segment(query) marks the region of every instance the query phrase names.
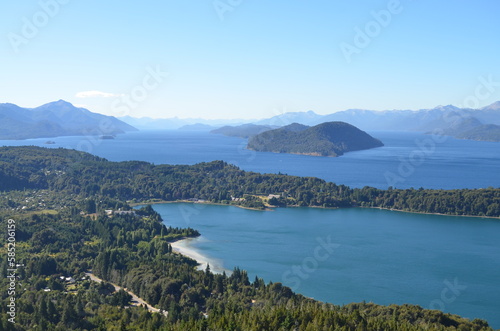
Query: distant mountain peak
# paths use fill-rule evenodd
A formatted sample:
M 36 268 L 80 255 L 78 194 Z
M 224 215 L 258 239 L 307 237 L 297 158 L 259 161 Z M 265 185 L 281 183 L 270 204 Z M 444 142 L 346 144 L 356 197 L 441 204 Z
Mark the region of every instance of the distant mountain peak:
M 296 112 L 288 112 L 277 115 L 270 118 L 257 121 L 255 124 L 265 125 L 269 125 L 282 126 L 296 122 L 303 124 L 308 124 L 316 121 L 323 116 L 318 114 L 311 110 L 306 111 Z
M 62 99 L 60 99 L 52 103 L 57 104 L 68 104 L 72 105 L 71 103 Z
M 322 116 L 318 114 L 311 110 L 307 110 L 309 111 L 303 111 L 291 112 L 287 112 L 277 115 L 278 116 L 295 116 L 299 115 L 316 116 Z
M 485 107 L 481 108 L 483 110 L 500 110 L 500 101 L 497 101 Z
M 61 99 L 56 101 L 55 101 L 44 104 L 41 106 L 39 107 L 48 106 L 46 105 L 57 106 L 69 106 L 77 108 L 73 105 L 73 104 L 67 101 Z
M 62 100 L 58 100 L 35 108 L 24 108 L 10 104 L 0 104 L 0 114 L 2 114 L 2 120 L 0 123 L 0 139 L 16 139 L 39 138 L 62 136 L 73 136 L 93 134 L 94 135 L 107 135 L 123 133 L 129 131 L 136 131 L 137 129 L 113 117 L 91 112 L 84 108 L 78 108 L 66 101 Z M 106 120 L 108 124 L 104 132 L 102 122 Z
M 21 107 L 15 104 L 11 103 L 0 103 L 0 106 L 6 107 L 10 107 L 21 108 Z
M 453 105 L 449 104 L 450 105 L 439 105 L 431 109 L 432 110 L 436 110 L 449 111 L 453 111 L 459 109 L 459 108 Z

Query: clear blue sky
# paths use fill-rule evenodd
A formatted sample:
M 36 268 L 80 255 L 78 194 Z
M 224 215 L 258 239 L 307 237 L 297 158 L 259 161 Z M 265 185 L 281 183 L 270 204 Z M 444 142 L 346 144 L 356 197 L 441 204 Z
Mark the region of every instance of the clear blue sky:
M 283 0 L 221 0 L 95 1 L 59 0 L 67 3 L 52 7 L 58 0 L 3 1 L 0 5 L 0 100 L 31 108 L 60 98 L 104 114 L 158 117 L 255 118 L 270 117 L 284 111 L 314 111 L 322 115 L 350 108 L 383 109 L 417 109 L 449 104 L 460 105 L 472 97 L 482 107 L 500 99 L 500 83 L 476 93 L 481 77 L 500 82 L 500 2 L 496 0 L 460 1 L 401 0 L 397 1 Z M 391 9 L 393 13 L 381 23 L 377 23 L 371 12 Z M 369 44 L 362 40 L 355 42 L 356 28 L 370 31 Z M 155 81 L 148 72 L 158 70 L 169 73 Z M 345 57 L 346 44 L 356 48 L 356 52 Z M 122 98 L 132 95 L 131 103 L 124 107 Z M 53 3 L 47 10 L 41 3 Z M 218 13 L 213 3 L 221 5 Z M 34 24 L 37 31 L 26 28 Z

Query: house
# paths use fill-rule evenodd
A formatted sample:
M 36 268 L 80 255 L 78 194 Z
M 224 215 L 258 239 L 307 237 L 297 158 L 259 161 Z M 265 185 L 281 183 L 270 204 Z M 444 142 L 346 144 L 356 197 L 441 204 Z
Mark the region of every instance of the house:
M 58 278 L 62 281 L 67 282 L 71 284 L 77 283 L 76 282 L 76 281 L 73 277 L 69 277 L 61 276 Z

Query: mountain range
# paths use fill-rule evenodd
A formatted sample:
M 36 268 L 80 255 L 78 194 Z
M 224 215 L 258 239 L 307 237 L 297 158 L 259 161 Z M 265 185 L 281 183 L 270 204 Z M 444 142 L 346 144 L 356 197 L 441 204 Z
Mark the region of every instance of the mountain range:
M 294 123 L 298 123 L 311 126 L 326 122 L 339 121 L 349 123 L 365 131 L 411 131 L 428 133 L 437 132 L 453 136 L 457 138 L 493 141 L 500 141 L 496 136 L 500 136 L 500 100 L 490 105 L 479 109 L 461 108 L 451 105 L 434 107 L 429 109 L 411 110 L 382 110 L 350 109 L 325 115 L 318 114 L 313 111 L 284 113 L 270 118 L 259 120 L 214 120 L 169 118 L 171 119 L 131 118 L 121 118 L 126 122 L 141 129 L 177 129 L 183 126 L 198 123 L 223 128 L 212 132 L 244 137 L 259 133 L 262 127 L 281 127 Z M 254 127 L 254 132 L 248 127 L 249 123 L 260 127 Z M 203 130 L 207 131 L 207 126 L 200 126 Z
M 321 115 L 317 114 L 312 111 L 303 112 L 287 113 L 255 122 L 255 124 L 266 125 L 287 125 L 295 122 L 307 125 L 316 125 L 324 122 L 335 121 L 343 121 L 356 126 L 363 130 L 412 131 L 418 131 L 425 132 L 437 129 L 446 129 L 455 119 L 473 117 L 484 124 L 493 124 L 500 125 L 500 100 L 490 105 L 479 109 L 461 108 L 452 105 L 440 106 L 431 109 L 411 110 L 389 110 L 381 111 L 361 109 L 350 109 L 326 115 Z
M 14 104 L 6 103 L 0 104 L 0 139 L 15 139 L 46 138 L 60 136 L 80 136 L 84 135 L 103 136 L 114 135 L 131 131 L 138 131 L 134 127 L 114 117 L 104 115 L 92 112 L 84 108 L 79 108 L 66 101 L 61 100 L 33 108 L 23 108 Z
M 176 118 L 162 119 L 123 117 L 119 119 L 92 112 L 84 108 L 75 107 L 69 102 L 60 100 L 34 108 L 24 108 L 8 103 L 0 104 L 0 139 L 21 139 L 77 135 L 113 135 L 131 131 L 154 129 L 158 130 L 175 129 L 208 131 L 213 129 L 225 127 L 214 132 L 233 136 L 248 137 L 267 130 L 296 123 L 312 126 L 325 122 L 340 121 L 349 123 L 365 131 L 414 131 L 428 133 L 440 133 L 462 139 L 469 139 L 489 141 L 500 141 L 500 101 L 479 109 L 461 108 L 452 105 L 440 106 L 431 109 L 411 110 L 392 110 L 380 111 L 361 109 L 350 109 L 325 115 L 321 115 L 311 111 L 286 113 L 266 119 L 258 120 L 248 120 L 236 119 L 230 120 L 184 119 Z
M 500 141 L 500 100 L 488 106 L 479 109 L 459 108 L 451 105 L 445 106 L 439 106 L 431 109 L 411 110 L 393 110 L 381 111 L 357 109 L 351 109 L 326 115 L 319 115 L 312 111 L 287 113 L 254 122 L 255 126 L 285 126 L 291 123 L 299 123 L 305 125 L 316 125 L 327 122 L 338 121 L 349 123 L 365 131 L 411 131 L 447 135 L 462 139 L 468 139 L 486 141 Z M 237 135 L 238 128 L 243 132 L 248 131 L 244 126 L 236 127 L 225 127 L 223 131 L 231 131 L 233 136 Z M 213 133 L 222 133 L 214 129 Z
M 143 117 L 139 118 L 128 116 L 119 117 L 119 119 L 140 130 L 174 130 L 182 128 L 186 130 L 186 126 L 190 126 L 200 124 L 199 129 L 201 131 L 205 131 L 227 125 L 239 125 L 250 122 L 249 120 L 237 119 L 219 119 L 221 120 L 213 119 L 191 118 L 185 118 L 185 119 L 176 117 L 166 118 L 157 118 Z M 196 127 L 189 127 L 192 129 Z

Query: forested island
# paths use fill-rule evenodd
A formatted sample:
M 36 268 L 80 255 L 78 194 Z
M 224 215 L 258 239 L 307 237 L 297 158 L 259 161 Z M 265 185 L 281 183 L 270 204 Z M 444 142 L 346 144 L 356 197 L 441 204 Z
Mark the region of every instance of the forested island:
M 0 152 L 0 218 L 3 229 L 14 224 L 16 243 L 15 325 L 9 321 L 9 293 L 2 291 L 0 313 L 2 330 L 423 330 L 492 330 L 485 321 L 477 319 L 472 321 L 453 315 L 412 305 L 381 306 L 370 303 L 356 303 L 340 306 L 319 302 L 294 293 L 280 283 L 268 283 L 258 277 L 250 281 L 246 272 L 237 268 L 229 275 L 195 270 L 196 262 L 172 251 L 171 242 L 184 237 L 195 237 L 200 234 L 194 229 L 169 228 L 162 224 L 162 218 L 149 206 L 133 210 L 130 203 L 156 199 L 168 200 L 199 199 L 221 203 L 264 203 L 260 195 L 274 193 L 267 201 L 277 205 L 293 205 L 341 207 L 387 205 L 411 206 L 416 209 L 429 209 L 451 205 L 455 198 L 463 203 L 447 213 L 484 214 L 490 204 L 499 199 L 500 189 L 451 191 L 352 189 L 317 179 L 246 172 L 220 161 L 188 166 L 153 165 L 145 162 L 113 162 L 88 154 L 71 150 L 33 147 L 1 147 Z M 12 267 L 6 259 L 1 259 L 0 265 L 2 289 L 9 288 Z M 158 309 L 157 313 L 133 302 L 130 291 Z M 1 255 L 7 257 L 8 241 L 2 236 Z M 105 281 L 99 284 L 88 277 L 91 273 Z M 116 290 L 111 282 L 127 290 Z M 233 201 L 236 196 L 244 200 Z
M 381 141 L 372 137 L 365 132 L 345 122 L 326 122 L 315 126 L 310 127 L 296 123 L 291 124 L 278 129 L 266 131 L 254 136 L 250 137 L 247 148 L 252 150 L 264 152 L 287 153 L 317 156 L 340 156 L 347 152 L 367 149 L 384 146 Z

